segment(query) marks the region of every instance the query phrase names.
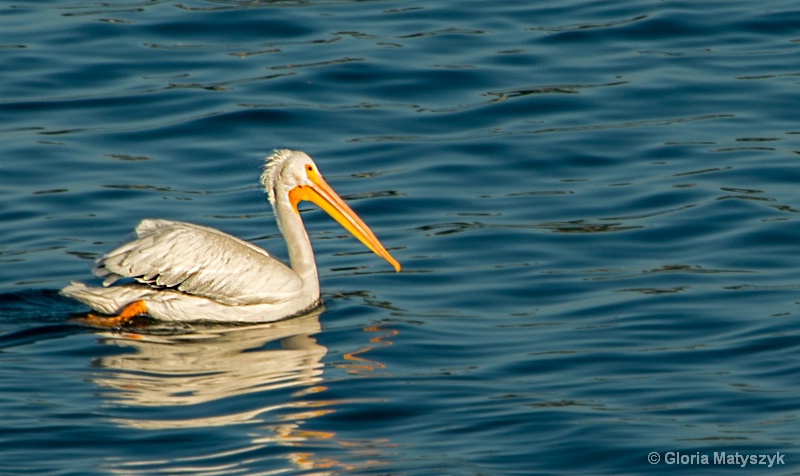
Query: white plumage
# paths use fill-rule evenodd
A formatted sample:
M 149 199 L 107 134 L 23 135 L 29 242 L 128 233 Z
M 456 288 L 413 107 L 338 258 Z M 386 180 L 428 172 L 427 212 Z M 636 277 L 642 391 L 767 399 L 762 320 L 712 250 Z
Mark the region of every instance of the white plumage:
M 277 222 L 286 240 L 291 264 L 291 269 L 259 247 L 215 229 L 188 223 L 165 220 L 143 220 L 136 228 L 137 239 L 112 250 L 97 261 L 94 273 L 104 279 L 102 288 L 93 288 L 80 283 L 73 283 L 63 289 L 61 294 L 77 299 L 100 313 L 116 315 L 123 321 L 142 311 L 161 320 L 192 321 L 197 320 L 255 322 L 272 321 L 300 313 L 317 305 L 320 297 L 317 271 L 310 242 L 297 209 L 297 203 L 305 199 L 316 203 L 374 252 L 388 261 L 399 271 L 400 267 L 361 220 L 325 182 L 311 158 L 301 151 L 280 150 L 268 157 L 261 179 L 275 212 Z M 136 281 L 120 285 L 113 284 L 121 278 L 130 278 Z M 103 322 L 92 315 L 92 324 Z

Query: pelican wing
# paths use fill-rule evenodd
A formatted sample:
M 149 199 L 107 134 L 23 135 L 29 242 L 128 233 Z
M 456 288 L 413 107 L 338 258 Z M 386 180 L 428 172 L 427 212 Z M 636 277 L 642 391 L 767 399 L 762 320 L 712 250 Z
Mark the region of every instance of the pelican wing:
M 105 278 L 103 285 L 108 287 L 121 277 L 131 278 L 157 288 L 173 288 L 185 293 L 204 297 L 229 305 L 241 305 L 280 302 L 289 299 L 302 289 L 302 279 L 291 269 L 261 249 L 249 243 L 214 229 L 187 223 L 164 220 L 143 220 L 136 228 L 137 239 L 126 244 L 108 253 L 99 259 L 94 271 L 97 276 Z

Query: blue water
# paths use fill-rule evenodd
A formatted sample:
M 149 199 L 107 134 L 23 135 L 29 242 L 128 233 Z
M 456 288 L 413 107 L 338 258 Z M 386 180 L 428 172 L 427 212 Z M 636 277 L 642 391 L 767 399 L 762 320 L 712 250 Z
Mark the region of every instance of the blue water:
M 22 2 L 0 7 L 0 474 L 293 474 L 492 475 L 507 474 L 798 473 L 800 402 L 800 121 L 800 10 L 793 2 L 631 1 L 618 2 L 204 1 Z M 69 320 L 87 309 L 56 294 L 69 280 L 89 280 L 92 260 L 125 240 L 142 217 L 177 219 L 219 228 L 285 257 L 284 245 L 257 181 L 262 159 L 272 148 L 304 149 L 404 267 L 399 275 L 311 205 L 303 214 L 315 247 L 325 302 L 322 313 L 275 324 L 230 328 L 152 324 L 111 332 L 88 329 Z M 714 464 L 714 453 L 785 455 L 771 467 Z

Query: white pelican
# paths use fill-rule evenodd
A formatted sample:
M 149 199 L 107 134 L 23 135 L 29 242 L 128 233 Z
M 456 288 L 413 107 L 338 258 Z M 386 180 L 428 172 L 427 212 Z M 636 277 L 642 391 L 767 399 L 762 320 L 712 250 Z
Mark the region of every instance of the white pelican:
M 311 201 L 320 207 L 371 250 L 386 260 L 399 272 L 401 266 L 386 250 L 367 226 L 329 186 L 310 157 L 301 151 L 277 150 L 267 158 L 261 178 L 287 246 L 291 268 L 252 244 L 211 228 L 182 222 L 145 219 L 136 228 L 137 238 L 102 256 L 96 263 L 94 274 L 105 279 L 101 288 L 74 282 L 62 289 L 61 294 L 78 300 L 108 317 L 90 315 L 82 321 L 93 325 L 116 326 L 137 315 L 146 314 L 156 319 L 172 321 L 196 321 L 259 322 L 272 321 L 299 314 L 318 305 L 320 300 L 318 275 L 312 248 L 297 207 L 301 200 Z M 129 283 L 111 286 L 119 278 L 133 278 Z

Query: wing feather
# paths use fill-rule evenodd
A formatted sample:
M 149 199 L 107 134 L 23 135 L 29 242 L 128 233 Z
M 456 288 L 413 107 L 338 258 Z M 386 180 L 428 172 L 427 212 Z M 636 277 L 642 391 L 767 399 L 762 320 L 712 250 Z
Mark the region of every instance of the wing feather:
M 295 272 L 260 248 L 218 230 L 188 223 L 165 220 L 143 220 L 136 228 L 137 239 L 121 246 L 100 258 L 94 271 L 97 276 L 105 278 L 103 284 L 108 287 L 121 277 L 131 278 L 157 288 L 172 288 L 189 294 L 201 296 L 229 305 L 243 305 L 286 301 L 302 289 L 302 280 Z

